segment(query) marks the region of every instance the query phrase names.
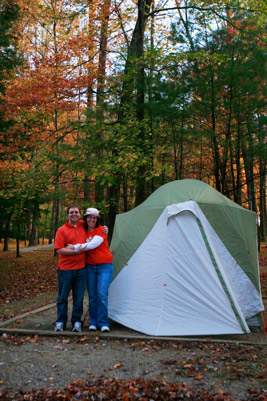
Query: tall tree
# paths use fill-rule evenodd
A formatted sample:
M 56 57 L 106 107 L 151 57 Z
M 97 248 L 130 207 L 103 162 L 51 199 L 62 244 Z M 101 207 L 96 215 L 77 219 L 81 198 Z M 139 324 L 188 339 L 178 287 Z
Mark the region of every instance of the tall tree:
M 21 64 L 22 58 L 17 46 L 18 39 L 20 38 L 16 29 L 16 24 L 19 19 L 20 13 L 19 15 L 20 10 L 16 0 L 3 0 L 0 5 L 0 160 L 5 158 L 5 150 L 8 145 L 8 138 L 7 131 L 14 123 L 14 121 L 5 117 L 5 101 L 3 97 L 8 81 L 10 80 L 15 67 Z M 0 194 L 1 204 L 6 206 L 2 212 L 0 219 L 0 226 L 4 227 L 4 251 L 8 251 L 8 243 L 9 231 L 11 222 L 9 220 L 12 214 L 11 206 L 11 202 L 4 202 Z

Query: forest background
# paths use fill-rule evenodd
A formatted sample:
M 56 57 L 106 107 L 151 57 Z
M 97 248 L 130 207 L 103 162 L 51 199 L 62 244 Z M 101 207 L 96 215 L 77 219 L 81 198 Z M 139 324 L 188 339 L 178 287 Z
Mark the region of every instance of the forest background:
M 158 187 L 172 180 L 191 178 L 206 182 L 237 203 L 257 212 L 260 221 L 259 240 L 266 240 L 266 126 L 267 3 L 263 0 L 202 0 L 2 0 L 0 6 L 0 225 L 4 242 L 3 249 L 8 250 L 8 238 L 25 239 L 25 244 L 34 245 L 47 240 L 52 243 L 57 227 L 65 221 L 67 204 L 78 203 L 83 211 L 90 205 L 99 208 L 111 236 L 116 214 L 127 211 L 141 203 Z

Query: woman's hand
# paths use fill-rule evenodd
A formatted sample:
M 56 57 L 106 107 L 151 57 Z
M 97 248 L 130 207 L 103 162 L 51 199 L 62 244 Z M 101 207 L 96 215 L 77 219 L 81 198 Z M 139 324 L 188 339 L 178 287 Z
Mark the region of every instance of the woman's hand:
M 74 250 L 74 245 L 69 244 L 65 247 L 68 249 Z
M 102 230 L 104 234 L 106 234 L 107 235 L 109 231 L 107 226 L 105 224 L 103 227 L 103 230 Z

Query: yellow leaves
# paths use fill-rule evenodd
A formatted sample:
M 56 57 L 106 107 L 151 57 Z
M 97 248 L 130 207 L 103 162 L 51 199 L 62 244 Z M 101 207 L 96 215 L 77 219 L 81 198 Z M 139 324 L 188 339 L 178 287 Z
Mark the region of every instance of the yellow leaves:
M 116 162 L 118 166 L 118 168 L 126 169 L 130 169 L 134 167 L 135 164 L 138 159 L 138 155 L 137 154 L 124 152 L 122 155 L 116 158 Z

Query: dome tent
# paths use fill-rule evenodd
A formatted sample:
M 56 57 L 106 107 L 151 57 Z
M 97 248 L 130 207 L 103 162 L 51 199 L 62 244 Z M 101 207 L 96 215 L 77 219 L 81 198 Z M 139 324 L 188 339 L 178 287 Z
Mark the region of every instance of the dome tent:
M 109 315 L 111 319 L 138 331 L 152 335 L 185 335 L 240 334 L 249 332 L 249 324 L 260 325 L 259 314 L 263 309 L 260 291 L 257 244 L 256 214 L 236 204 L 205 183 L 195 180 L 186 179 L 171 182 L 160 187 L 140 205 L 129 212 L 117 215 L 110 248 L 114 253 L 114 277 L 109 290 Z

